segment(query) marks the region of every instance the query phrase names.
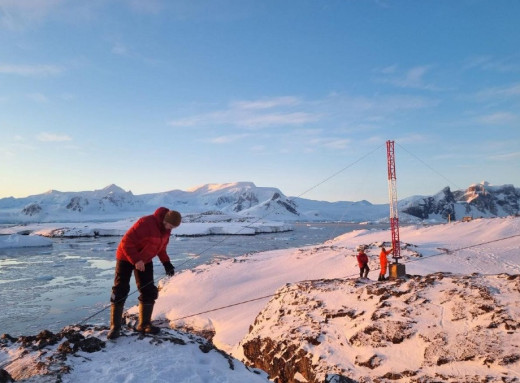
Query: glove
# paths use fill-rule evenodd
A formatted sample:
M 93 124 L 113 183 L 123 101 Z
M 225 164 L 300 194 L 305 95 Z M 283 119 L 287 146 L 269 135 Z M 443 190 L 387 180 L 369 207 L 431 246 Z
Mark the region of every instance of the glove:
M 170 261 L 166 261 L 168 262 L 164 262 L 163 264 L 165 271 L 166 275 L 169 276 L 173 276 L 175 272 L 175 268 L 174 267 L 171 263 Z

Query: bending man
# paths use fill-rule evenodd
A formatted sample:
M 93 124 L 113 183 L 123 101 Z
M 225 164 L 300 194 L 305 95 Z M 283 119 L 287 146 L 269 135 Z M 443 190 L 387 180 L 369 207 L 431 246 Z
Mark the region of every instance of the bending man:
M 174 276 L 174 268 L 166 251 L 172 229 L 179 226 L 182 218 L 179 212 L 160 207 L 153 214 L 140 218 L 124 235 L 116 251 L 116 265 L 114 283 L 111 298 L 111 326 L 106 338 L 114 339 L 120 336 L 123 310 L 125 301 L 130 291 L 130 280 L 133 272 L 137 287 L 140 293 L 139 300 L 139 322 L 135 329 L 140 332 L 154 334 L 158 333 L 161 329 L 151 324 L 151 318 L 155 301 L 158 296 L 158 290 L 154 283 L 152 258 L 158 256 L 168 276 Z

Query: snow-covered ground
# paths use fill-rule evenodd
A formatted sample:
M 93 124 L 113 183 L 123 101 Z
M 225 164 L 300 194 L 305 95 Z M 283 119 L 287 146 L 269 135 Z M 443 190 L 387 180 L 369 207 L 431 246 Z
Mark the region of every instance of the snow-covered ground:
M 245 304 L 176 321 L 176 319 L 199 312 L 253 299 L 272 294 L 286 283 L 323 278 L 351 278 L 359 275 L 355 254 L 357 246 L 376 244 L 367 252 L 370 259 L 370 279 L 377 279 L 379 264 L 379 244 L 390 240 L 390 232 L 366 229 L 345 234 L 320 246 L 267 252 L 220 262 L 216 264 L 199 266 L 194 270 L 182 273 L 169 280 L 163 280 L 161 292 L 155 310 L 155 318 L 166 318 L 174 323 L 189 322 L 214 328 L 216 332 L 214 342 L 219 348 L 236 353 L 239 341 L 245 336 L 256 315 L 269 299 L 262 299 Z M 401 228 L 400 237 L 402 243 L 406 248 L 401 255 L 405 257 L 406 273 L 423 275 L 440 271 L 464 274 L 478 273 L 489 274 L 505 273 L 520 274 L 520 218 L 499 219 L 480 219 L 469 222 L 430 226 L 410 226 Z M 508 237 L 501 241 L 489 242 Z M 450 250 L 449 255 L 444 249 Z
M 355 256 L 357 246 L 367 245 L 371 270 L 367 286 L 377 285 L 379 245 L 390 240 L 390 232 L 386 230 L 371 230 L 367 228 L 342 235 L 321 245 L 287 250 L 279 250 L 253 254 L 198 267 L 160 281 L 160 293 L 154 312 L 154 319 L 175 329 L 193 329 L 202 333 L 214 333 L 213 341 L 216 346 L 239 359 L 245 357 L 240 343 L 247 335 L 250 327 L 278 290 L 287 284 L 320 279 L 356 279 L 358 272 Z M 401 228 L 402 258 L 408 275 L 424 275 L 441 272 L 469 275 L 475 273 L 494 275 L 503 273 L 520 275 L 520 217 L 484 219 L 433 226 L 410 226 Z M 63 375 L 63 381 L 118 381 L 133 382 L 142 381 L 145 368 L 148 381 L 159 382 L 175 381 L 180 382 L 235 382 L 238 372 L 218 367 L 216 374 L 208 372 L 215 361 L 185 348 L 165 342 L 154 349 L 149 347 L 150 341 L 146 338 L 140 341 L 133 337 L 124 337 L 114 342 L 109 342 L 104 351 L 93 356 L 85 354 L 68 360 L 73 372 Z M 0 350 L 0 362 L 8 372 L 21 368 L 19 364 L 32 362 L 29 356 L 16 360 L 19 354 L 12 343 Z M 493 365 L 486 366 L 486 373 L 498 381 L 505 370 L 510 378 L 520 379 L 520 361 L 513 359 L 511 363 L 495 371 Z M 345 307 L 355 307 L 359 304 L 353 294 L 336 294 L 335 298 Z M 460 377 L 476 374 L 475 364 L 460 363 L 455 366 Z M 519 355 L 517 336 L 511 336 L 510 344 L 503 345 L 511 355 Z M 239 377 L 247 381 L 265 381 L 265 378 L 243 368 L 244 372 L 258 379 Z M 512 299 L 512 310 L 517 310 L 518 296 L 513 294 L 501 299 Z M 101 329 L 93 331 L 101 340 L 106 340 L 106 330 Z M 331 346 L 323 358 L 341 354 Z M 431 300 L 440 299 L 433 290 L 427 298 Z M 426 333 L 430 331 L 425 325 L 418 331 Z M 134 307 L 127 312 L 134 315 L 138 309 Z M 273 328 L 266 327 L 266 331 L 272 332 Z M 33 355 L 32 363 L 39 358 Z M 281 327 L 280 332 L 287 330 Z

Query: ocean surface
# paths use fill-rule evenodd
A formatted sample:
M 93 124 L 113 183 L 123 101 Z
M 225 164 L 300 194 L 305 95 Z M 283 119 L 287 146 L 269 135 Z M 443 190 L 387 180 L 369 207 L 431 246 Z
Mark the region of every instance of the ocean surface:
M 121 237 L 100 237 L 94 238 L 53 239 L 53 247 L 4 249 L 0 251 L 0 334 L 8 333 L 12 336 L 27 335 L 35 335 L 45 329 L 56 332 L 67 325 L 85 322 L 91 324 L 109 324 L 109 299 L 114 276 L 115 252 Z M 168 252 L 177 272 L 220 259 L 233 257 L 256 252 L 305 246 L 319 244 L 347 232 L 362 229 L 385 229 L 389 225 L 363 225 L 351 223 L 313 223 L 311 224 L 294 224 L 294 230 L 289 232 L 246 236 L 229 235 L 223 236 L 179 237 L 172 236 L 168 248 Z M 125 305 L 126 309 L 138 303 L 135 282 L 132 277 L 130 294 Z M 154 266 L 156 283 L 164 274 L 163 267 L 155 257 Z

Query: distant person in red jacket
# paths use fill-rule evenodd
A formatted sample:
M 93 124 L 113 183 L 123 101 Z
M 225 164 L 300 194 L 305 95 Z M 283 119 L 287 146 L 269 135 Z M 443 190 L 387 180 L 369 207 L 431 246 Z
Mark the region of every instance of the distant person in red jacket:
M 153 214 L 140 218 L 124 235 L 116 251 L 116 263 L 114 283 L 111 298 L 111 326 L 106 338 L 111 339 L 119 338 L 120 334 L 124 304 L 130 290 L 130 280 L 133 273 L 140 293 L 139 300 L 139 322 L 135 330 L 141 332 L 155 334 L 159 332 L 159 328 L 151 324 L 151 318 L 155 301 L 158 296 L 158 290 L 154 283 L 152 258 L 158 256 L 168 276 L 174 276 L 174 268 L 166 251 L 167 246 L 170 238 L 171 230 L 179 226 L 182 218 L 179 212 L 160 207 Z
M 368 277 L 368 273 L 370 270 L 368 264 L 368 257 L 366 253 L 364 252 L 364 248 L 361 248 L 357 256 L 357 259 L 360 270 L 360 278 L 364 278 L 367 279 Z
M 391 250 L 386 250 L 384 246 L 381 248 L 380 257 L 380 272 L 379 276 L 378 281 L 382 281 L 386 280 L 386 277 L 385 277 L 387 269 L 388 262 L 387 255 L 390 254 L 393 250 L 393 248 L 389 249 Z

